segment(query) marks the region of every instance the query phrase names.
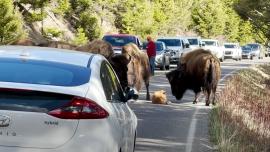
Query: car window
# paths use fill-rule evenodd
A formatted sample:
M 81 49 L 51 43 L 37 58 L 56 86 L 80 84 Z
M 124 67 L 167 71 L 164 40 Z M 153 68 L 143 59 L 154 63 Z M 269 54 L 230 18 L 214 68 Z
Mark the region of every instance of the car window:
M 236 45 L 226 44 L 223 46 L 226 48 L 237 48 L 237 46 Z
M 101 63 L 100 76 L 101 80 L 104 90 L 104 91 L 107 101 L 112 102 L 119 102 L 123 101 L 124 97 L 124 95 L 122 89 L 118 80 L 117 77 L 109 64 L 105 61 Z
M 191 46 L 192 45 L 199 45 L 199 43 L 198 39 L 188 39 L 188 40 Z
M 159 39 L 156 41 L 161 41 L 165 43 L 167 47 L 168 46 L 177 46 L 177 47 L 181 46 L 181 41 L 178 39 Z
M 206 46 L 216 46 L 216 42 L 214 41 L 202 41 L 204 42 Z

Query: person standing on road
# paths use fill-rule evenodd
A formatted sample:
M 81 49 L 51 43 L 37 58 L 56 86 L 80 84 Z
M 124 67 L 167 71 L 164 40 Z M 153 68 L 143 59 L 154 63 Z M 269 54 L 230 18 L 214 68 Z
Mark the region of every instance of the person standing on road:
M 155 65 L 156 48 L 156 46 L 154 42 L 150 36 L 148 36 L 147 39 L 148 43 L 146 49 L 147 49 L 147 53 L 149 60 L 152 77 L 154 75 Z

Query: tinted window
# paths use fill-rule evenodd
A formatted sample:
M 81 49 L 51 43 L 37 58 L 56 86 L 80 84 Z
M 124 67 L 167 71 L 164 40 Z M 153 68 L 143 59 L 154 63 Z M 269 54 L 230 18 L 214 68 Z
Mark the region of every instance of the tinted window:
M 259 45 L 257 44 L 248 44 L 246 45 L 251 47 L 251 48 L 256 50 L 259 49 Z
M 0 109 L 3 110 L 23 111 L 34 112 L 42 112 L 46 113 L 57 108 L 61 107 L 66 104 L 72 100 L 72 96 L 59 94 L 35 91 L 14 90 L 6 89 L 0 89 Z
M 103 62 L 101 66 L 101 71 L 100 75 L 102 83 L 104 90 L 105 96 L 106 94 L 106 98 L 109 102 L 113 102 L 122 101 L 124 99 L 124 95 L 122 89 L 118 80 L 115 74 L 109 64 L 105 62 Z
M 135 37 L 127 36 L 104 36 L 103 40 L 107 41 L 109 43 L 113 46 L 123 46 L 129 43 L 132 43 L 137 44 L 136 39 Z
M 199 45 L 199 43 L 198 39 L 188 39 L 188 40 L 191 46 L 192 45 Z
M 216 42 L 214 41 L 202 41 L 206 43 L 204 44 L 207 46 L 217 46 Z
M 164 50 L 165 49 L 163 44 L 161 43 L 156 43 L 156 51 L 158 51 L 159 52 Z
M 237 48 L 236 45 L 224 45 L 225 48 Z
M 67 64 L 52 62 L 32 60 L 12 59 L 0 58 L 0 70 L 1 72 L 0 77 L 0 81 L 7 82 L 23 83 L 36 84 L 46 85 L 65 86 L 76 86 L 84 84 L 88 82 L 90 78 L 90 69 L 84 67 Z
M 181 41 L 178 39 L 159 39 L 156 41 L 161 41 L 165 43 L 167 47 L 168 46 L 179 46 L 177 47 L 181 46 Z

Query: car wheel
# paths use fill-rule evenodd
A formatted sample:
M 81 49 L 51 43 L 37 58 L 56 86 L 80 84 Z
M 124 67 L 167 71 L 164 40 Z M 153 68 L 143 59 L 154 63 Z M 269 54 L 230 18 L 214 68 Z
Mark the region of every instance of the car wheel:
M 253 60 L 253 56 L 252 57 L 251 55 L 250 60 Z
M 160 68 L 160 70 L 165 70 L 165 64 L 163 63 Z

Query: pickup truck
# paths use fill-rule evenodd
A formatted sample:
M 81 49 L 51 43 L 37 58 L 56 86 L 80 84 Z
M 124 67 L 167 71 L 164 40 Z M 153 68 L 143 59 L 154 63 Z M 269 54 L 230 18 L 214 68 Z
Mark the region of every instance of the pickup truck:
M 212 39 L 202 39 L 202 42 L 204 46 L 203 48 L 206 49 L 210 50 L 211 53 L 215 55 L 216 55 L 216 56 L 220 61 L 221 62 L 225 61 L 224 60 L 224 47 L 220 45 L 218 40 Z

